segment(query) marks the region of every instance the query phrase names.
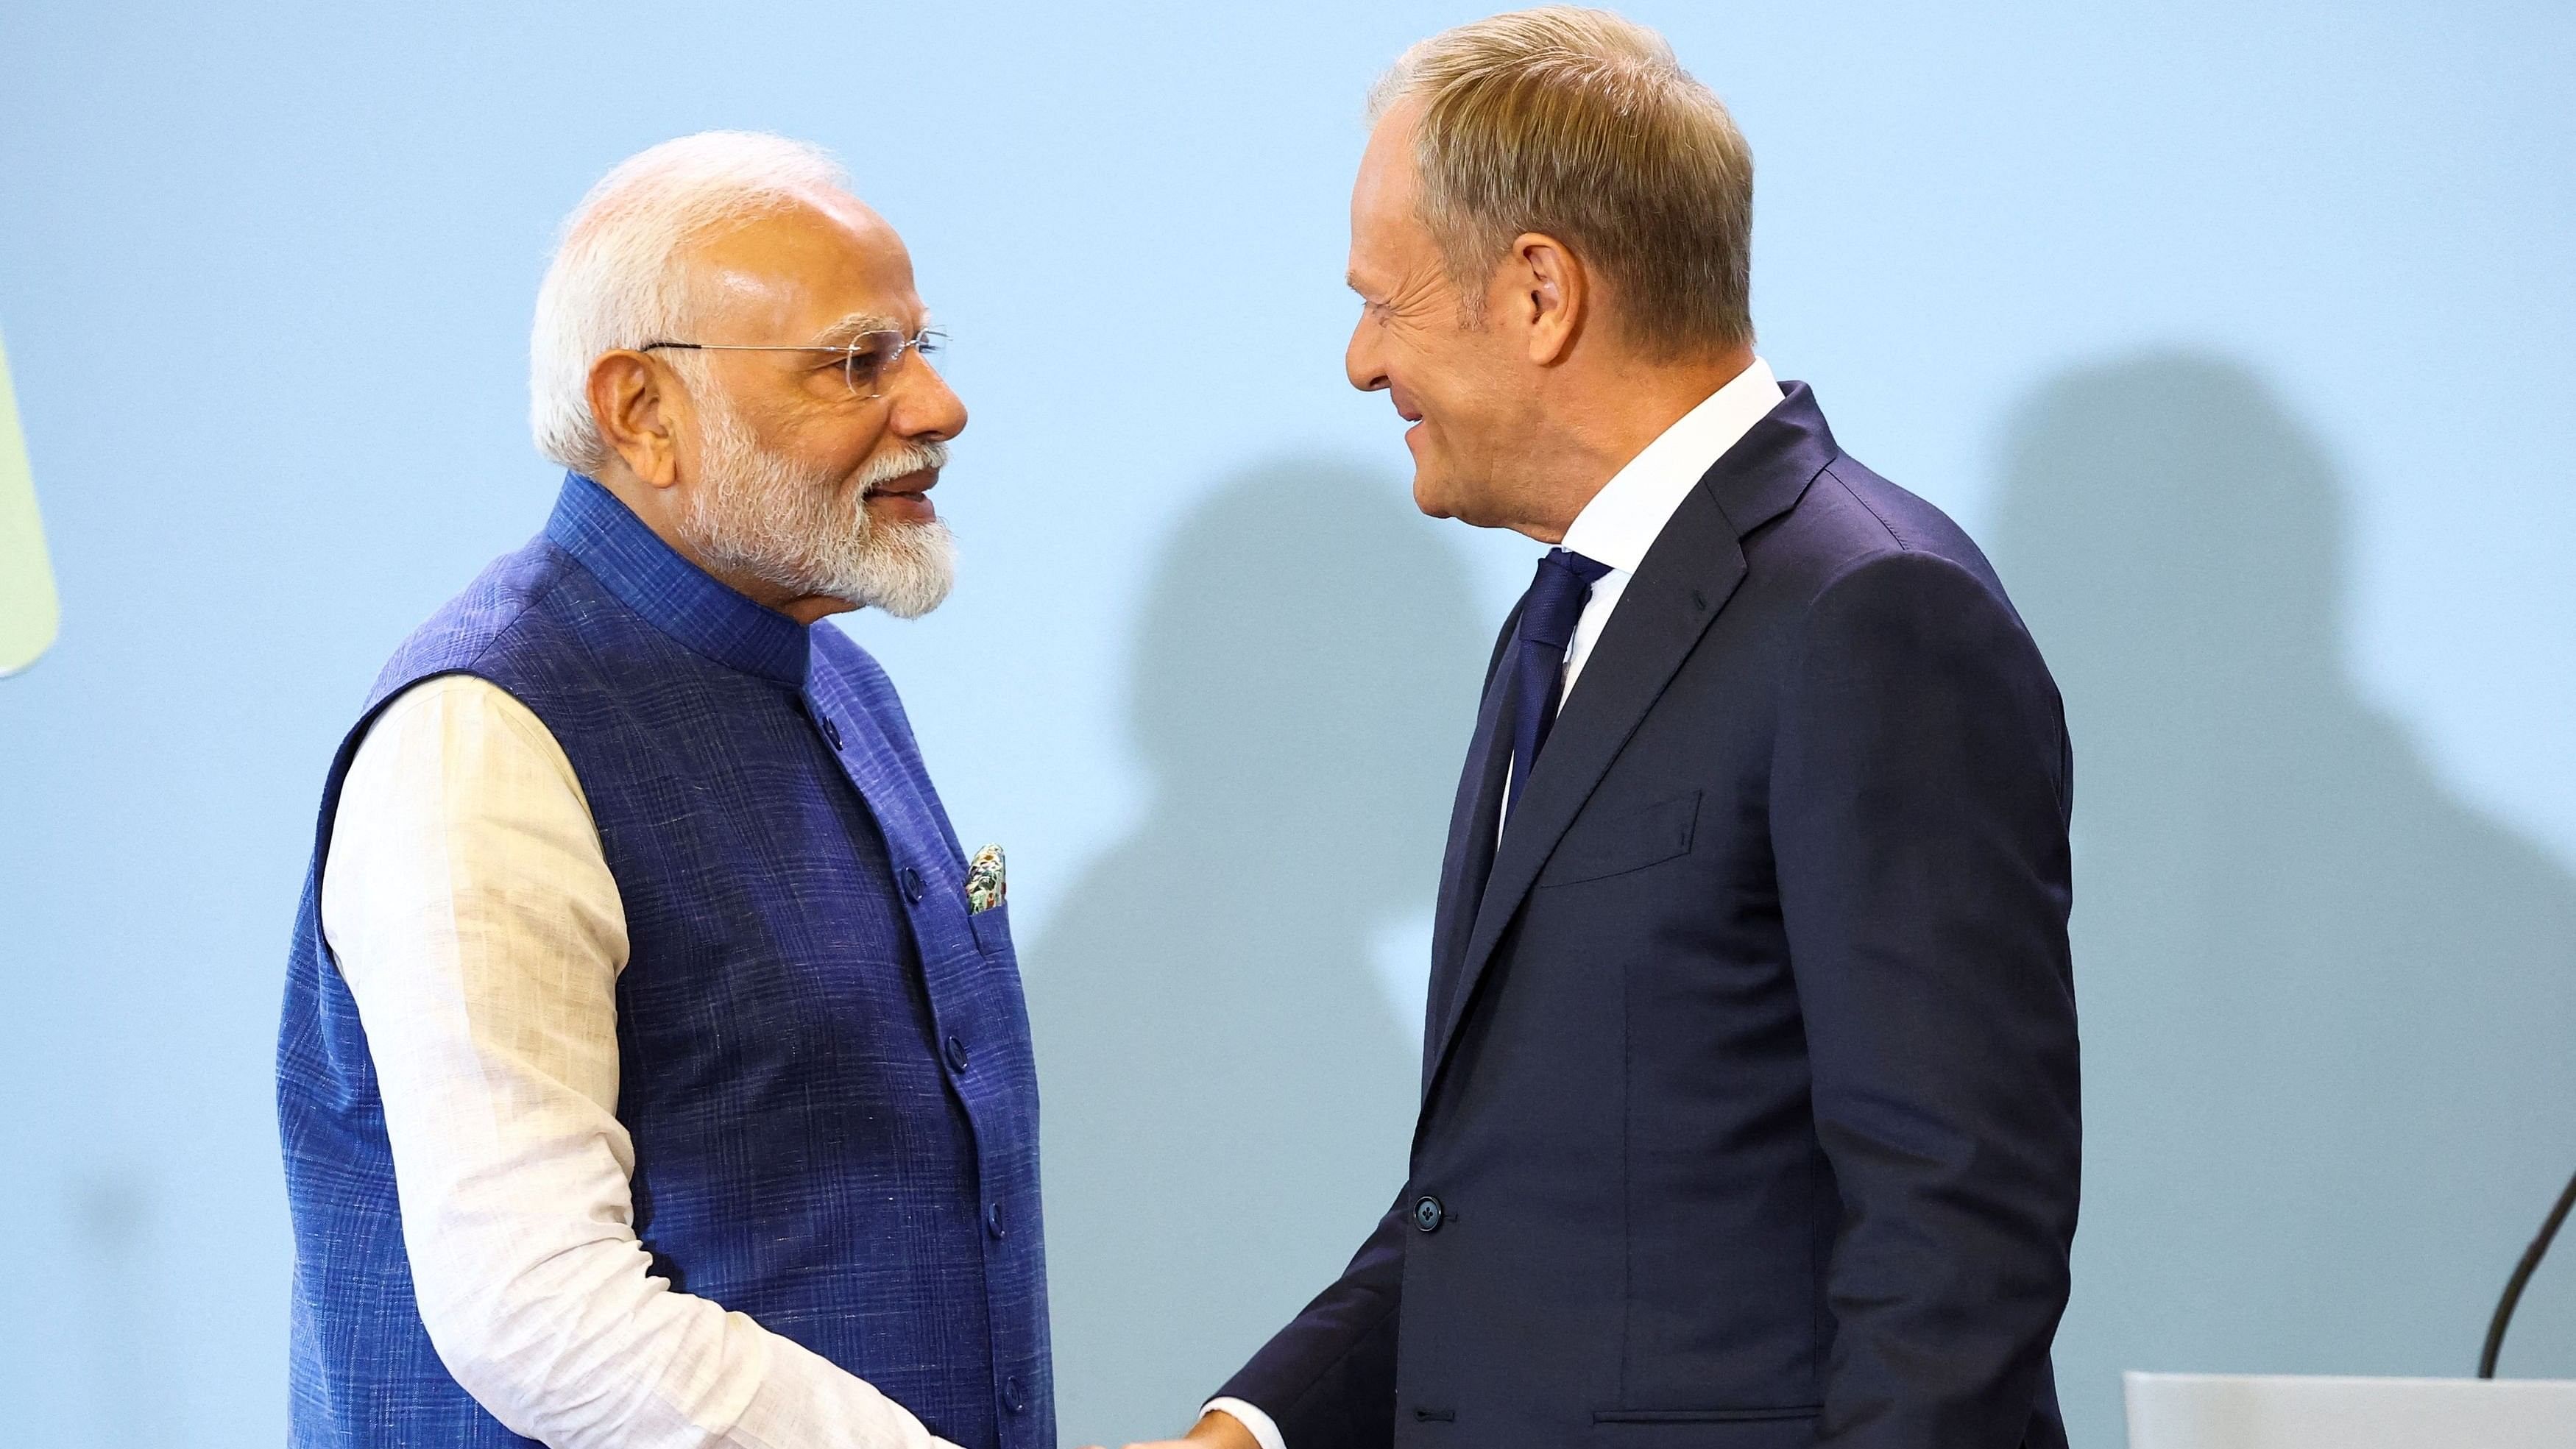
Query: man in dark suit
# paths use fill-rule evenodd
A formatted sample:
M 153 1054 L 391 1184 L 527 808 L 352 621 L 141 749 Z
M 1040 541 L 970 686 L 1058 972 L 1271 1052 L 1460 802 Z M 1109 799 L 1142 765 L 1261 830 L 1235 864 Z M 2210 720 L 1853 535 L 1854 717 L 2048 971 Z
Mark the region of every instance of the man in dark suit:
M 1652 33 L 1596 11 L 1502 15 L 1417 45 L 1388 77 L 1354 197 L 1351 282 L 1367 304 L 1347 357 L 1355 385 L 1388 392 L 1407 419 L 1422 509 L 1556 543 L 1498 643 L 1453 813 L 1439 903 L 1420 1110 L 1406 1184 L 1347 1270 L 1212 1399 L 1189 1442 L 1294 1449 L 1352 1446 L 1985 1449 L 2064 1445 L 2048 1352 L 2067 1295 L 2080 1159 L 2076 1025 L 2067 941 L 2070 754 L 2053 682 L 1982 553 L 1946 516 L 1842 454 L 1807 387 L 1778 383 L 1753 351 L 1746 307 L 1751 161 L 1724 110 Z

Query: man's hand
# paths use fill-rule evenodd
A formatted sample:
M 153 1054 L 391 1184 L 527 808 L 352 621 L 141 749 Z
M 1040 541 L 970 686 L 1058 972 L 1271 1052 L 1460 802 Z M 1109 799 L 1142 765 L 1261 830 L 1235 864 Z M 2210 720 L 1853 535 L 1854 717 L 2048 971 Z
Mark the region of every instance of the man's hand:
M 1124 1449 L 1259 1449 L 1259 1445 L 1249 1430 L 1231 1415 L 1220 1411 L 1209 1411 L 1181 1439 L 1129 1444 Z

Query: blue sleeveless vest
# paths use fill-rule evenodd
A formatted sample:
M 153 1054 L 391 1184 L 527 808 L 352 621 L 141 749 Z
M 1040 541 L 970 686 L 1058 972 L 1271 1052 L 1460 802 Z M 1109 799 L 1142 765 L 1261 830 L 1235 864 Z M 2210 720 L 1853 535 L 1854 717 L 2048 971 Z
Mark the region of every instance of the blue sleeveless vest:
M 497 562 L 399 649 L 330 767 L 290 962 L 277 1066 L 280 1124 L 296 1246 L 291 1335 L 292 1442 L 298 1446 L 522 1445 L 444 1370 L 413 1300 L 380 1101 L 358 1012 L 321 936 L 318 886 L 342 779 L 369 721 L 411 683 L 451 672 L 483 677 L 529 706 L 565 750 L 586 795 L 625 910 L 631 956 L 617 988 L 621 1120 L 634 1137 L 636 1230 L 673 1286 L 741 1312 L 863 1378 L 967 1449 L 1053 1449 L 1055 1439 L 1040 1216 L 1036 1090 L 1025 1010 L 1004 907 L 969 915 L 963 857 L 889 680 L 836 628 L 807 628 L 749 601 L 679 557 L 602 487 L 572 476 L 543 535 Z

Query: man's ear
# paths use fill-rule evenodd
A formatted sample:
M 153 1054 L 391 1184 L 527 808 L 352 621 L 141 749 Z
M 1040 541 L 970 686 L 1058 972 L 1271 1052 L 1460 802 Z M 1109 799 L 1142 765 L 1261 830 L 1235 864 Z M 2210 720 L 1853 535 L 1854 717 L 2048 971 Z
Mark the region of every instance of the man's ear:
M 1515 239 L 1503 267 L 1512 279 L 1512 303 L 1525 329 L 1529 361 L 1539 366 L 1553 366 L 1568 357 L 1586 322 L 1592 291 L 1587 267 L 1560 240 L 1542 233 L 1524 233 Z
M 678 482 L 677 448 L 672 425 L 677 400 L 667 372 L 639 352 L 623 350 L 605 353 L 593 363 L 587 379 L 587 399 L 601 436 L 637 479 L 650 486 L 667 489 Z

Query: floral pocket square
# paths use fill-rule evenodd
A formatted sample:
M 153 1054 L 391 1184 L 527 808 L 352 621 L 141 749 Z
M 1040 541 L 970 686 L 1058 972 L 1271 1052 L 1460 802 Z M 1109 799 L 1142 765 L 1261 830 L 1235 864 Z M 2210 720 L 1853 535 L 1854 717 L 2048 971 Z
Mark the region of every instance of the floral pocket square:
M 1003 905 L 1007 897 L 1007 871 L 1004 853 L 999 845 L 989 844 L 980 848 L 973 856 L 969 866 L 966 890 L 971 914 L 979 914 Z

